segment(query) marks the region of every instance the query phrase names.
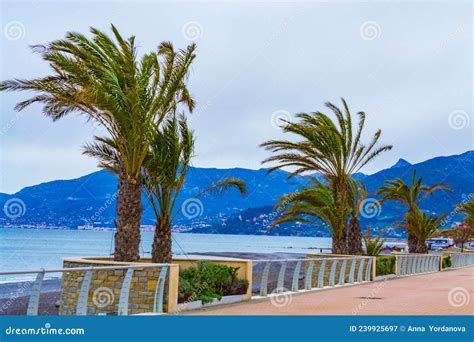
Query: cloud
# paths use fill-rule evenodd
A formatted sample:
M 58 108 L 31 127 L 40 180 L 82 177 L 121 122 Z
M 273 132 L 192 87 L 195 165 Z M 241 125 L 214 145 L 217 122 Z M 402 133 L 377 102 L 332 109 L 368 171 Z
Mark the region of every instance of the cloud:
M 442 154 L 455 154 L 473 148 L 473 124 L 461 130 L 451 129 L 448 116 L 455 110 L 465 111 L 472 119 L 472 41 L 470 4 L 388 3 L 226 3 L 118 3 L 112 7 L 107 3 L 67 4 L 45 3 L 32 9 L 32 3 L 23 2 L 4 5 L 3 22 L 20 22 L 24 28 L 23 37 L 13 40 L 2 38 L 3 54 L 2 79 L 16 77 L 33 77 L 47 72 L 47 65 L 29 51 L 28 45 L 46 42 L 61 37 L 69 30 L 85 32 L 90 24 L 106 30 L 112 21 L 127 35 L 136 34 L 141 53 L 154 48 L 163 40 L 172 40 L 176 46 L 184 47 L 189 41 L 183 34 L 183 27 L 189 22 L 199 29 L 198 54 L 190 80 L 190 87 L 200 109 L 190 121 L 198 136 L 195 165 L 210 167 L 235 167 L 260 168 L 260 162 L 268 155 L 257 145 L 265 139 L 283 137 L 272 125 L 271 114 L 281 109 L 290 113 L 321 110 L 325 101 L 338 102 L 340 96 L 345 97 L 354 112 L 361 110 L 367 112 L 367 133 L 383 128 L 383 142 L 395 144 L 395 149 L 380 158 L 364 171 L 372 172 L 392 164 L 400 157 L 415 162 Z M 32 182 L 82 175 L 94 169 L 95 162 L 80 155 L 80 146 L 92 137 L 93 129 L 84 124 L 84 119 L 70 118 L 54 124 L 41 116 L 38 107 L 28 110 L 2 138 L 2 171 L 3 181 L 0 191 L 15 191 Z M 9 123 L 16 115 L 12 108 L 25 94 L 1 93 L 2 124 Z M 378 30 L 374 39 L 365 39 L 361 35 L 363 23 L 369 23 Z M 34 176 L 25 174 L 25 168 L 35 169 Z M 26 161 L 18 163 L 18 156 Z

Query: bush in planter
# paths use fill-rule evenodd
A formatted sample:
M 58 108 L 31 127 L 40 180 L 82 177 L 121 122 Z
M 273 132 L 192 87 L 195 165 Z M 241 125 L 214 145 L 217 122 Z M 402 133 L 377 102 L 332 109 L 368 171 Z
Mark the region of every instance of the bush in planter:
M 394 256 L 377 256 L 376 261 L 376 276 L 381 276 L 390 274 L 394 274 L 394 268 L 396 261 L 396 257 Z
M 451 256 L 449 255 L 442 255 L 442 266 L 443 270 L 445 268 L 450 268 L 452 263 L 451 262 Z
M 248 280 L 237 278 L 237 272 L 240 267 L 232 267 L 205 261 L 199 261 L 197 267 L 190 267 L 180 272 L 178 296 L 178 302 L 182 303 L 200 300 L 204 303 L 208 303 L 215 299 L 221 300 L 222 296 L 244 294 L 246 293 L 249 285 Z

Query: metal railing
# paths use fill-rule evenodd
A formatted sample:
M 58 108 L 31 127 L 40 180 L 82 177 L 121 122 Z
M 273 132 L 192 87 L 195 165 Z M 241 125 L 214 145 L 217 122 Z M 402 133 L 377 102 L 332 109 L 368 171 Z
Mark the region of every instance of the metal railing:
M 38 315 L 38 311 L 40 302 L 41 289 L 45 274 L 50 273 L 83 272 L 84 275 L 77 300 L 76 309 L 76 315 L 87 315 L 89 293 L 93 272 L 104 271 L 126 270 L 126 272 L 121 285 L 118 306 L 118 315 L 128 315 L 130 288 L 134 271 L 149 268 L 161 268 L 154 295 L 153 312 L 159 313 L 163 312 L 164 292 L 164 287 L 169 266 L 169 264 L 143 264 L 141 265 L 113 266 L 99 266 L 51 269 L 45 269 L 21 271 L 16 271 L 0 272 L 0 276 L 5 276 L 31 274 L 37 274 L 27 294 L 29 298 L 27 310 L 27 315 L 32 316 Z
M 397 260 L 396 271 L 397 269 L 396 275 L 409 275 L 439 271 L 440 269 L 440 265 L 441 255 L 422 254 L 418 255 L 412 254 L 408 254 L 404 255 L 396 255 Z
M 470 253 L 466 252 L 464 253 L 448 254 L 451 258 L 451 268 L 457 268 L 462 267 L 473 266 L 474 264 L 474 253 Z
M 260 282 L 254 280 L 258 289 L 254 289 L 254 293 L 260 296 L 266 296 L 271 292 L 272 294 L 286 292 L 297 292 L 301 290 L 306 290 L 319 289 L 351 284 L 366 282 L 370 281 L 372 276 L 373 257 L 358 256 L 354 257 L 326 257 L 303 259 L 282 259 L 260 260 L 253 260 L 254 267 L 263 264 L 263 269 L 261 272 Z M 276 279 L 276 283 L 271 284 L 270 275 L 272 266 L 277 268 Z M 273 291 L 269 288 L 273 286 Z

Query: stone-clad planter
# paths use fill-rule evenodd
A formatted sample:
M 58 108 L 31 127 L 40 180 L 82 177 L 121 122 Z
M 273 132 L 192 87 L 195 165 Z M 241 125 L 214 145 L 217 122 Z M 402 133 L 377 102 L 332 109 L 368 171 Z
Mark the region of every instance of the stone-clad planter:
M 90 285 L 87 302 L 87 315 L 116 315 L 118 311 L 118 306 L 122 284 L 127 270 L 123 269 L 114 270 L 94 271 Z M 161 267 L 155 268 L 145 268 L 135 270 L 131 281 L 128 304 L 128 314 L 131 315 L 153 311 L 154 298 Z M 61 288 L 59 315 L 75 315 L 79 294 L 85 273 L 81 271 L 64 272 L 62 279 Z M 176 312 L 179 265 L 170 265 L 165 285 L 164 312 Z M 86 258 L 67 258 L 63 260 L 64 268 L 88 267 L 93 266 L 116 266 L 139 265 L 140 263 L 113 262 L 110 258 L 92 257 Z M 142 263 L 150 263 L 149 259 L 142 259 Z
M 182 257 L 175 257 L 169 266 L 164 291 L 164 300 L 163 313 L 175 313 L 184 308 L 178 308 L 179 270 L 195 266 L 199 260 L 206 260 L 220 264 L 239 268 L 237 273 L 238 277 L 249 281 L 249 289 L 245 295 L 239 296 L 239 300 L 250 300 L 252 285 L 252 261 L 230 258 L 209 257 L 202 256 L 198 258 Z M 117 315 L 122 284 L 127 270 L 123 269 L 115 270 L 93 271 L 87 301 L 87 315 Z M 162 267 L 158 266 L 154 268 L 146 268 L 135 270 L 131 281 L 128 304 L 128 314 L 132 315 L 153 312 L 157 282 Z M 85 272 L 81 271 L 63 272 L 61 288 L 59 315 L 75 315 L 76 313 L 79 295 L 84 278 Z M 107 257 L 84 257 L 80 258 L 63 258 L 63 268 L 70 268 L 100 266 L 119 266 L 138 265 L 142 263 L 151 264 L 150 258 L 142 258 L 139 263 L 116 262 Z M 223 304 L 227 300 L 216 304 Z

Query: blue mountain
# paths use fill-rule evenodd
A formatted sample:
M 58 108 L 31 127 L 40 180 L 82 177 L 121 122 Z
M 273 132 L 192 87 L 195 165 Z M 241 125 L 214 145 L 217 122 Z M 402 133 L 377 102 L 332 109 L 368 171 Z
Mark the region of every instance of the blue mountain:
M 185 226 L 194 227 L 193 231 L 210 232 L 254 233 L 258 231 L 262 233 L 262 226 L 252 227 L 252 223 L 271 213 L 275 201 L 282 195 L 295 190 L 305 184 L 306 179 L 302 177 L 288 178 L 288 173 L 284 171 L 268 173 L 266 169 L 253 170 L 240 168 L 223 169 L 209 168 L 191 168 L 177 204 L 177 209 L 184 202 L 214 182 L 224 177 L 239 177 L 247 183 L 248 195 L 243 198 L 236 190 L 232 190 L 224 196 L 214 193 L 208 193 L 199 198 L 199 215 L 190 219 L 179 211 L 176 224 Z M 81 225 L 89 224 L 112 227 L 114 225 L 117 184 L 116 176 L 105 171 L 98 171 L 76 179 L 53 181 L 25 188 L 14 194 L 0 194 L 0 204 L 4 209 L 0 214 L 0 225 L 42 225 L 75 228 Z M 444 212 L 453 213 L 452 220 L 459 219 L 453 211 L 455 205 L 470 198 L 474 198 L 474 151 L 469 151 L 459 155 L 438 157 L 416 164 L 411 164 L 402 159 L 393 166 L 371 175 L 357 174 L 357 178 L 363 180 L 369 191 L 369 196 L 376 198 L 374 193 L 385 181 L 399 177 L 409 183 L 414 170 L 423 178 L 423 182 L 428 185 L 441 182 L 449 183 L 454 193 L 438 193 L 426 199 L 423 203 L 423 209 L 440 214 Z M 385 203 L 376 217 L 366 219 L 364 223 L 390 225 L 397 221 L 404 212 L 404 207 L 395 203 Z M 154 215 L 146 198 L 144 196 L 144 212 L 142 224 L 154 225 Z M 8 210 L 12 203 L 20 203 L 21 210 L 13 213 Z M 313 234 L 298 226 L 299 235 L 318 235 L 319 231 Z M 285 228 L 281 234 L 293 234 L 291 229 Z
M 400 159 L 390 168 L 397 168 L 411 166 L 411 164 L 407 161 L 404 159 Z

